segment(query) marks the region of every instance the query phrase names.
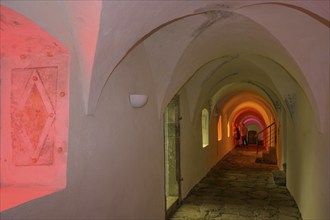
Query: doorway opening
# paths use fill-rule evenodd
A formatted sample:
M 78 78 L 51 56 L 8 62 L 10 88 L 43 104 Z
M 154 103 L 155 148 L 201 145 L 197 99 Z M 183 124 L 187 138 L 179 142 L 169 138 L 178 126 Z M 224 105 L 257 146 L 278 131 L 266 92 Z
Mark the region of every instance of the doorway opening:
M 181 187 L 180 183 L 181 178 L 180 169 L 180 126 L 179 119 L 180 121 L 179 102 L 179 96 L 175 96 L 167 106 L 164 115 L 164 133 L 165 141 L 164 139 L 165 161 L 165 186 L 166 208 L 166 217 L 168 218 L 173 213 L 177 210 L 180 205 L 181 201 Z

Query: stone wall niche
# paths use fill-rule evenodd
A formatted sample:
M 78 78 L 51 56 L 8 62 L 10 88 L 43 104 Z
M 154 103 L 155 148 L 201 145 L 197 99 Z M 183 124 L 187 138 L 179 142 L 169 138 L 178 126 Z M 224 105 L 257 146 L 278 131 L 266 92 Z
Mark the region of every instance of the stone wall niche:
M 1 154 L 0 160 L 1 181 L 0 212 L 18 205 L 66 188 L 66 171 L 68 143 L 69 81 L 69 52 L 55 39 L 28 19 L 4 6 L 0 6 L 1 18 L 1 27 L 0 31 L 1 41 L 1 57 L 0 61 L 1 79 Z

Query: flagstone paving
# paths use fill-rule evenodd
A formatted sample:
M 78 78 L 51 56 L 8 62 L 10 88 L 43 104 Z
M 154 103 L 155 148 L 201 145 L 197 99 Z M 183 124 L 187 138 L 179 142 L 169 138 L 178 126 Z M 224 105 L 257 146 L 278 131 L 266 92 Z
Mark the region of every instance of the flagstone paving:
M 301 215 L 296 203 L 285 186 L 275 185 L 273 173 L 278 171 L 275 165 L 255 163 L 256 153 L 253 151 L 240 148 L 236 148 L 226 155 L 191 191 L 182 203 L 181 207 L 176 211 L 170 219 L 173 220 L 201 220 L 213 219 L 216 220 L 264 220 L 268 219 L 275 220 L 301 220 Z

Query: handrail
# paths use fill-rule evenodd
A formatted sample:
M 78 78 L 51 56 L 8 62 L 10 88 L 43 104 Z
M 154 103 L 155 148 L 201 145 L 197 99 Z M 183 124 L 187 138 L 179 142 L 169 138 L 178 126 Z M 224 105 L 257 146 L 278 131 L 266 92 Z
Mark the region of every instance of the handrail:
M 258 135 L 263 132 L 270 127 L 276 123 L 277 122 L 274 122 L 272 123 L 265 128 L 261 131 L 256 134 L 257 135 Z
M 275 145 L 276 143 L 276 122 L 274 122 L 272 123 L 256 134 L 257 142 L 256 153 L 258 157 L 259 149 L 259 139 L 259 135 L 263 134 L 263 142 L 268 139 L 269 141 L 269 145 L 267 146 L 271 146 L 271 145 L 273 141 Z M 264 143 L 263 144 L 266 148 L 268 143 Z

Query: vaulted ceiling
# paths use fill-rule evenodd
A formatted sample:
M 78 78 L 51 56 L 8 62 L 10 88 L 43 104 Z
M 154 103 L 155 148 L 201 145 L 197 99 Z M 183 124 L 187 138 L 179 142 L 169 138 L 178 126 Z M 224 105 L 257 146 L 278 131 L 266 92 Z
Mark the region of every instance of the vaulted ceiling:
M 99 97 L 107 80 L 121 62 L 138 45 L 143 45 L 148 56 L 158 97 L 158 103 L 160 110 L 170 99 L 193 75 L 197 73 L 200 92 L 212 97 L 217 94 L 222 81 L 225 77 L 227 82 L 235 78 L 237 73 L 242 81 L 248 81 L 250 77 L 258 78 L 257 82 L 262 85 L 265 81 L 275 84 L 278 78 L 274 71 L 282 68 L 281 72 L 289 72 L 299 85 L 308 87 L 315 85 L 319 80 L 299 74 L 300 70 L 296 64 L 303 68 L 308 69 L 299 49 L 300 44 L 305 51 L 304 40 L 325 41 L 319 33 L 328 31 L 329 25 L 329 1 L 263 1 L 103 1 L 38 1 L 36 5 L 26 1 L 9 1 L 5 0 L 0 3 L 10 7 L 31 19 L 37 24 L 60 41 L 75 54 L 74 62 L 79 66 L 81 74 L 80 80 L 83 88 L 86 111 L 91 114 L 95 111 Z M 284 96 L 290 93 L 288 85 L 278 92 Z M 317 98 L 318 91 L 310 91 L 309 96 Z M 296 26 L 302 22 L 310 28 Z M 296 40 L 297 34 L 303 38 Z

